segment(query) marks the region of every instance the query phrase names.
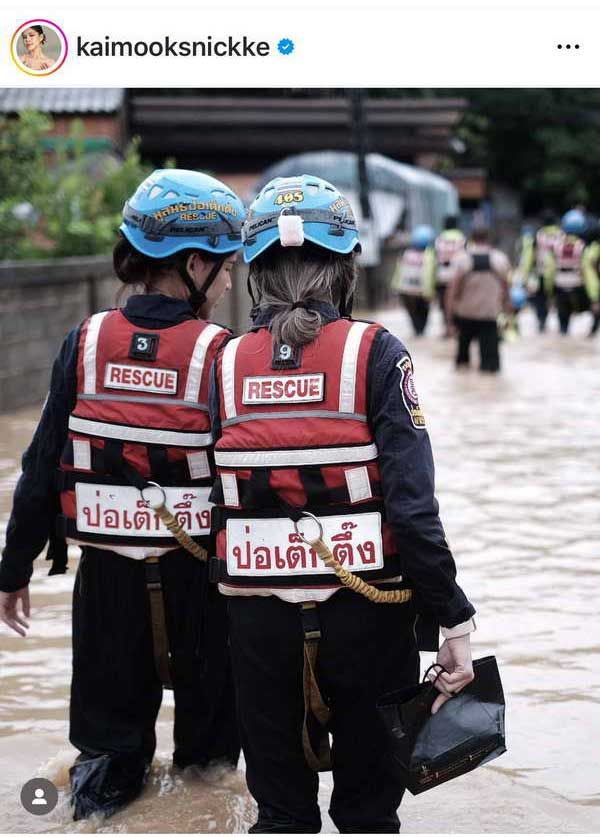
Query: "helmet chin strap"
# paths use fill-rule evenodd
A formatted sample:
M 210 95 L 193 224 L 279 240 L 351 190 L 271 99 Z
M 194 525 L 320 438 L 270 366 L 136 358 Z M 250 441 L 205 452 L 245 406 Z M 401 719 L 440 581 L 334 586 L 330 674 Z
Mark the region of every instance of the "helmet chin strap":
M 216 262 L 215 262 L 205 281 L 200 289 L 197 288 L 185 265 L 182 265 L 179 270 L 180 276 L 190 293 L 189 299 L 189 303 L 196 316 L 200 309 L 205 303 L 207 299 L 207 292 L 222 268 L 228 254 L 226 254 Z

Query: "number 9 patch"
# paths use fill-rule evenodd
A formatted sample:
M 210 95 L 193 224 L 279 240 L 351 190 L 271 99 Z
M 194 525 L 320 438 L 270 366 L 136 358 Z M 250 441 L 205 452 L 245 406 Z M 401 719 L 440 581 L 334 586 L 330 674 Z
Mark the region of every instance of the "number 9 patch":
M 406 356 L 396 364 L 401 373 L 400 388 L 404 405 L 411 419 L 412 425 L 417 429 L 425 429 L 425 418 L 420 406 L 419 400 L 414 381 L 412 362 L 410 358 Z

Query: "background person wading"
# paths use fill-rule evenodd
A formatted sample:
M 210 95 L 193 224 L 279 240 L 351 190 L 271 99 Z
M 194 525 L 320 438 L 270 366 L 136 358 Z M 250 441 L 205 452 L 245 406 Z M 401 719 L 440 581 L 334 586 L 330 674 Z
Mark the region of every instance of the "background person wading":
M 598 277 L 593 268 L 593 260 L 588 260 L 587 267 L 584 258 L 586 247 L 586 236 L 587 222 L 584 213 L 577 208 L 566 213 L 561 220 L 561 235 L 555 240 L 554 245 L 548 256 L 548 273 L 550 293 L 553 293 L 559 321 L 560 333 L 564 335 L 568 333 L 571 315 L 589 310 L 593 301 L 595 311 L 598 312 Z
M 223 600 L 208 583 L 206 565 L 178 546 L 135 485 L 153 479 L 165 488 L 169 508 L 198 544 L 210 548 L 210 505 L 207 497 L 213 480 L 212 436 L 207 407 L 209 371 L 214 354 L 230 336 L 228 331 L 205 320 L 230 285 L 230 272 L 241 244 L 240 228 L 246 214 L 240 200 L 226 185 L 204 174 L 180 170 L 159 170 L 146 179 L 125 206 L 121 235 L 113 251 L 116 274 L 134 293 L 123 308 L 97 313 L 69 333 L 55 362 L 48 399 L 31 445 L 23 456 L 23 473 L 17 485 L 0 571 L 0 618 L 15 631 L 24 636 L 29 616 L 29 586 L 33 561 L 50 538 L 54 573 L 66 570 L 66 541 L 83 545 L 73 599 L 73 672 L 70 709 L 70 742 L 81 752 L 70 773 L 75 819 L 100 811 L 108 815 L 140 792 L 156 747 L 155 725 L 164 685 L 171 685 L 175 696 L 174 764 L 204 766 L 216 760 L 235 767 L 239 754 Z
M 220 569 L 220 590 L 228 597 L 233 667 L 248 787 L 258 806 L 258 817 L 250 832 L 319 832 L 322 823 L 318 803 L 318 769 L 333 769 L 334 785 L 329 812 L 340 833 L 398 832 L 397 809 L 404 793 L 387 756 L 387 739 L 375 705 L 380 694 L 419 681 L 418 636 L 421 648 L 436 649 L 440 623 L 446 638 L 437 657 L 451 673 L 441 676 L 435 708 L 472 679 L 469 636 L 474 610 L 455 580 L 456 568 L 444 535 L 434 494 L 431 448 L 414 383 L 411 358 L 402 343 L 378 325 L 350 319 L 358 236 L 350 205 L 334 186 L 316 177 L 302 176 L 271 180 L 253 202 L 244 229 L 246 261 L 250 263 L 250 286 L 255 296 L 255 325 L 249 333 L 228 343 L 217 356 L 210 399 L 218 477 L 212 496 L 217 505 L 213 518 Z M 310 526 L 303 513 L 313 513 L 323 527 L 323 538 L 343 567 L 383 591 L 408 591 L 403 604 L 376 603 L 345 587 L 294 529 Z M 333 748 L 329 754 L 328 731 L 333 735 Z
M 446 298 L 448 321 L 452 323 L 452 333 L 458 332 L 456 367 L 469 366 L 471 342 L 475 339 L 479 342 L 480 371 L 495 373 L 500 370 L 498 315 L 512 312 L 509 290 L 510 263 L 506 255 L 490 245 L 488 227 L 478 226 L 471 231 L 470 243 L 465 253 L 457 256 L 453 264 L 453 277 L 448 287 Z
M 433 246 L 435 235 L 433 228 L 426 225 L 419 225 L 412 231 L 410 244 L 398 261 L 391 283 L 391 289 L 399 295 L 401 301 L 408 313 L 416 336 L 420 336 L 424 333 L 428 320 L 430 304 L 435 290 L 435 273 L 436 267 L 435 252 Z
M 458 226 L 458 220 L 456 216 L 450 215 L 445 218 L 443 230 L 435 240 L 436 276 L 435 286 L 438 303 L 444 319 L 445 329 L 445 337 L 449 336 L 445 299 L 447 288 L 452 276 L 452 265 L 454 258 L 465 250 L 466 238 Z

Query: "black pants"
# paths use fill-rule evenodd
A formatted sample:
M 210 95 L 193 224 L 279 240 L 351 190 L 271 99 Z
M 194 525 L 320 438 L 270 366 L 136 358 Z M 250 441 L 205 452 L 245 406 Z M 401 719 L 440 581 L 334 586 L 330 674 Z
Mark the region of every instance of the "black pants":
M 544 287 L 544 282 L 543 277 L 540 277 L 537 291 L 530 296 L 530 301 L 534 309 L 538 322 L 538 327 L 540 332 L 544 331 L 548 314 L 548 299 Z
M 480 371 L 497 372 L 500 368 L 499 345 L 499 336 L 496 320 L 479 320 L 456 317 L 455 321 L 458 331 L 458 349 L 456 359 L 456 366 L 468 365 L 470 358 L 470 345 L 473 339 L 477 339 L 479 343 L 480 355 Z
M 561 334 L 567 334 L 571 316 L 574 313 L 579 313 L 588 310 L 590 306 L 589 298 L 584 287 L 578 287 L 570 290 L 560 288 L 556 288 L 555 293 L 555 299 Z
M 117 773 L 125 763 L 130 773 L 137 775 L 152 759 L 156 747 L 155 724 L 162 697 L 162 685 L 156 673 L 144 563 L 104 550 L 86 547 L 83 552 L 75 585 L 73 611 L 73 670 L 70 713 L 70 741 L 87 759 L 107 754 Z M 183 550 L 176 550 L 161 557 L 160 564 L 171 653 L 175 703 L 174 742 L 174 763 L 182 768 L 191 764 L 205 765 L 212 760 L 221 759 L 235 765 L 240 755 L 227 639 L 226 602 L 207 580 L 207 566 Z
M 322 638 L 319 646 L 317 676 L 322 691 L 332 710 L 333 766 L 334 787 L 329 812 L 340 833 L 397 833 L 399 829 L 398 809 L 404 790 L 393 774 L 384 730 L 375 708 L 376 699 L 385 692 L 418 682 L 419 662 L 413 631 L 415 615 L 412 605 L 373 604 L 357 594 L 343 590 L 318 607 Z M 301 738 L 304 705 L 302 688 L 303 638 L 299 606 L 281 601 L 276 597 L 231 597 L 229 604 L 232 656 L 243 750 L 246 759 L 248 788 L 258 804 L 258 819 L 251 833 L 317 833 L 322 822 L 317 800 L 318 775 L 306 765 Z
M 415 334 L 419 336 L 423 334 L 425 330 L 429 313 L 429 301 L 423 297 L 401 293 L 400 298 L 409 315 Z

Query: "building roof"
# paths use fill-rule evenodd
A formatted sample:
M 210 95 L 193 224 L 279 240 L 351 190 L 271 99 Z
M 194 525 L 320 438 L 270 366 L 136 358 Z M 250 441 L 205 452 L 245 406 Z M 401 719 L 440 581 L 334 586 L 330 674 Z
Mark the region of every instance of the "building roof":
M 142 153 L 160 158 L 170 154 L 189 165 L 209 165 L 212 159 L 221 163 L 227 157 L 238 167 L 241 155 L 247 167 L 252 161 L 255 169 L 291 154 L 328 148 L 351 150 L 355 145 L 351 128 L 351 104 L 347 97 L 310 97 L 230 95 L 225 92 L 212 96 L 194 94 L 177 96 L 156 95 L 153 91 L 136 91 L 129 101 L 130 133 L 141 137 Z M 397 159 L 413 159 L 416 154 L 452 152 L 451 142 L 468 102 L 463 99 L 409 99 L 391 98 L 365 98 L 365 112 L 368 123 L 370 147 Z
M 0 113 L 9 114 L 17 113 L 26 109 L 34 109 L 45 113 L 58 114 L 113 113 L 119 110 L 122 106 L 124 98 L 124 88 L 53 88 L 45 87 L 43 88 L 0 88 Z

